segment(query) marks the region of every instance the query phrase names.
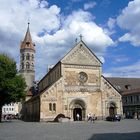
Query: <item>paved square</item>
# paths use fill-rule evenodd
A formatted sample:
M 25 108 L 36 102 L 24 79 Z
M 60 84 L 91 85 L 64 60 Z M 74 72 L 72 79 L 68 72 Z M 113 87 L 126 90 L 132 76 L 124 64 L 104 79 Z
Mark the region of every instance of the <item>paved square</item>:
M 0 140 L 139 140 L 140 138 L 140 121 L 136 120 L 123 120 L 119 122 L 116 122 L 96 121 L 95 123 L 85 122 L 76 122 L 56 123 L 50 123 L 28 122 L 16 121 L 6 122 L 0 123 Z

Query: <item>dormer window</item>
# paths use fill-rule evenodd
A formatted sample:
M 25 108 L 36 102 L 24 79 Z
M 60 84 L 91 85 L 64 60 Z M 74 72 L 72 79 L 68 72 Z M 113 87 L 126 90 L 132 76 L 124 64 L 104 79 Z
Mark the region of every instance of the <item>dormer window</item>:
M 130 90 L 131 89 L 131 85 L 125 85 L 125 89 Z

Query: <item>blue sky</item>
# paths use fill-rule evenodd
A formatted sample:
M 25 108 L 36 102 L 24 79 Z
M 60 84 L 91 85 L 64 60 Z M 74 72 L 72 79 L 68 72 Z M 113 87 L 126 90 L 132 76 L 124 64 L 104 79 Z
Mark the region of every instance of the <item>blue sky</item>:
M 19 49 L 20 43 L 24 38 L 27 28 L 27 24 L 30 20 L 30 29 L 34 43 L 36 44 L 36 80 L 41 79 L 47 71 L 48 65 L 55 65 L 75 44 L 75 40 L 81 33 L 83 36 L 83 40 L 87 45 L 99 58 L 103 63 L 103 76 L 126 77 L 140 77 L 140 9 L 140 0 L 4 0 L 0 0 L 0 52 L 6 53 L 15 59 L 19 68 Z

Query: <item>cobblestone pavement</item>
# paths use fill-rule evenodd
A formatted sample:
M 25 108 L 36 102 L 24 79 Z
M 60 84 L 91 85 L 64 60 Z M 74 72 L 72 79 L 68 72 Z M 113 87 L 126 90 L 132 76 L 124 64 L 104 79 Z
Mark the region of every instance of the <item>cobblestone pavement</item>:
M 55 123 L 48 123 L 42 122 L 44 123 L 34 122 L 28 122 L 16 121 L 6 122 L 0 123 L 0 140 L 139 140 L 140 138 L 140 121 L 136 120 L 121 120 L 120 122 L 116 122 L 96 121 L 95 123 L 83 122 L 75 122 Z

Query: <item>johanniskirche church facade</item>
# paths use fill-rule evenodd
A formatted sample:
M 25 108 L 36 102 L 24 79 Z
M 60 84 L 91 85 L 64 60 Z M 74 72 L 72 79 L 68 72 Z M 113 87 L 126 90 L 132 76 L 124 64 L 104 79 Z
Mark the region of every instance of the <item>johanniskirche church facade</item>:
M 76 115 L 79 114 L 81 120 L 86 120 L 88 114 L 94 114 L 98 119 L 102 119 L 108 116 L 112 116 L 113 115 L 118 114 L 122 115 L 123 111 L 122 110 L 122 99 L 120 94 L 115 87 L 114 88 L 110 82 L 102 75 L 102 63 L 97 57 L 86 45 L 81 38 L 80 42 L 75 45 L 51 70 L 39 81 L 38 86 L 38 94 L 33 96 L 25 102 L 22 111 L 23 119 L 27 121 L 52 121 L 60 114 L 70 118 L 73 121 L 77 120 Z M 29 25 L 23 42 L 22 47 L 19 52 L 26 52 L 25 54 L 24 63 L 22 60 L 20 61 L 21 65 L 20 70 L 22 75 L 24 76 L 27 83 L 30 83 L 29 87 L 33 86 L 33 81 L 34 69 L 32 65 L 34 64 L 34 59 L 32 59 L 35 51 L 30 34 Z M 29 89 L 27 93 L 31 92 Z M 26 62 L 25 61 L 26 58 L 28 58 Z M 25 56 L 29 55 L 29 57 Z M 32 85 L 31 83 L 32 79 Z

